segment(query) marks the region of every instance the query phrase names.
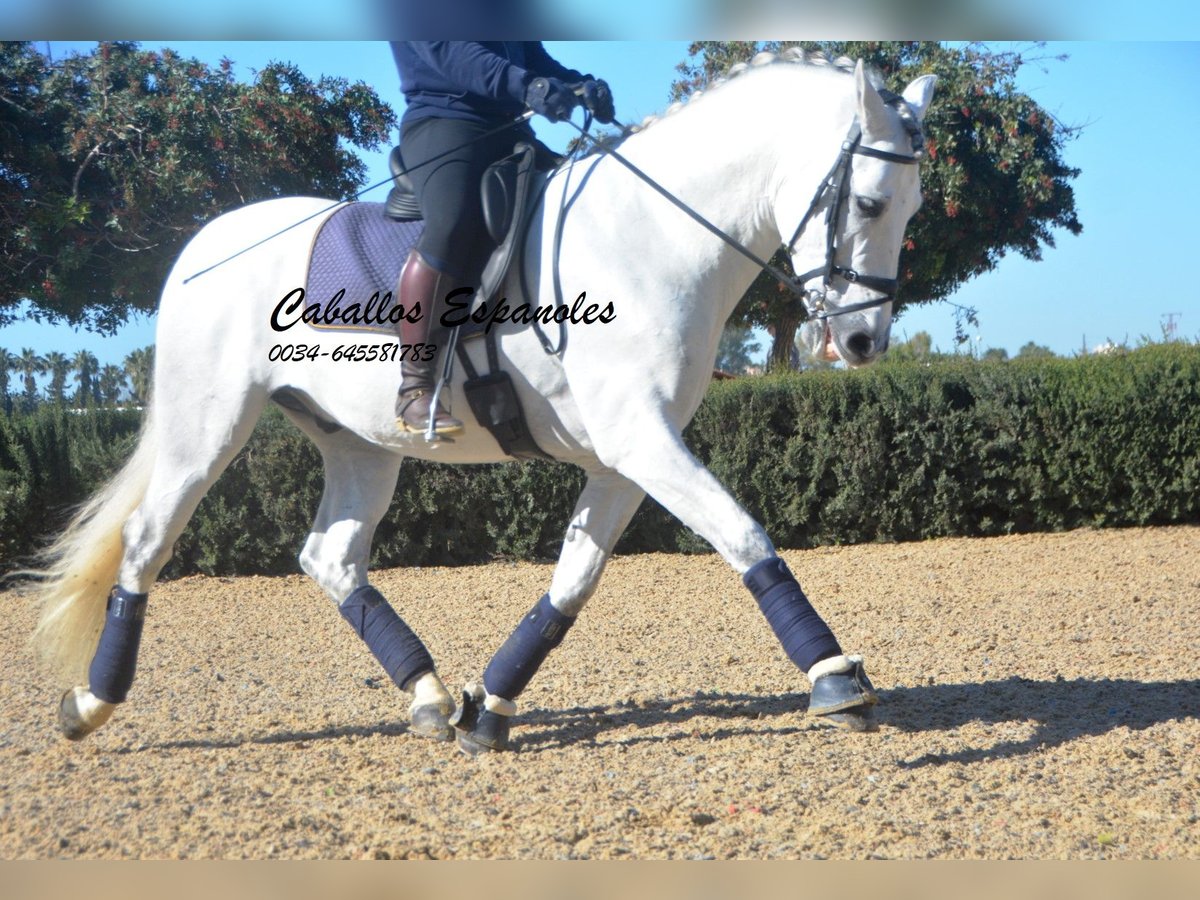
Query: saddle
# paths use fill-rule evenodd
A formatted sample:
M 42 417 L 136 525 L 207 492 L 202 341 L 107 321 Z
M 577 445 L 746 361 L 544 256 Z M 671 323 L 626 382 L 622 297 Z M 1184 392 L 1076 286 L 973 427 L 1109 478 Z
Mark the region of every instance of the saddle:
M 536 177 L 557 165 L 558 158 L 540 143 L 518 142 L 512 153 L 488 167 L 482 176 L 480 188 L 485 228 L 496 246 L 484 269 L 472 306 L 497 298 L 511 265 L 523 246 L 531 212 L 536 205 L 549 179 Z M 506 455 L 520 459 L 553 459 L 537 446 L 530 433 L 510 376 L 499 367 L 494 333 L 485 329 L 485 324 L 469 320 L 458 328 L 457 354 L 465 372 L 464 392 L 477 422 L 490 431 Z M 405 170 L 401 149 L 396 146 L 388 158 L 394 182 L 384 207 L 385 216 L 397 221 L 409 221 L 422 218 L 412 182 Z M 480 374 L 470 360 L 466 347 L 467 342 L 481 337 L 485 340 L 488 371 Z

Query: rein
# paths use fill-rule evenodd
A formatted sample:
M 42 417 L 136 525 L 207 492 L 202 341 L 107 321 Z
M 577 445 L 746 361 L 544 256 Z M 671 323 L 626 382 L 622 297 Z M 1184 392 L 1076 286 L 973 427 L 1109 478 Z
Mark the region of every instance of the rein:
M 849 189 L 848 177 L 853 155 L 861 155 L 901 164 L 919 165 L 923 140 L 918 127 L 909 127 L 910 117 L 901 116 L 912 140 L 914 153 L 910 156 L 861 145 L 861 128 L 856 118 L 852 124 L 835 164 L 823 180 L 789 242 L 780 244 L 789 254 L 828 194 L 833 196 L 826 213 L 826 251 L 823 265 L 797 276 L 790 276 L 752 251 L 667 190 L 617 151 L 606 146 L 588 131 L 589 119 L 583 128 L 570 120 L 566 120 L 600 152 L 614 159 L 701 226 L 766 272 L 803 303 L 809 319 L 823 320 L 880 306 L 893 300 L 898 288 L 898 279 L 863 274 L 835 263 L 837 223 Z M 883 296 L 830 310 L 826 308 L 826 296 L 835 276 L 880 292 Z M 889 105 L 905 101 L 898 95 L 881 89 L 880 94 Z M 823 287 L 818 290 L 805 289 L 805 283 L 820 275 Z M 626 127 L 614 120 L 614 124 L 626 131 Z

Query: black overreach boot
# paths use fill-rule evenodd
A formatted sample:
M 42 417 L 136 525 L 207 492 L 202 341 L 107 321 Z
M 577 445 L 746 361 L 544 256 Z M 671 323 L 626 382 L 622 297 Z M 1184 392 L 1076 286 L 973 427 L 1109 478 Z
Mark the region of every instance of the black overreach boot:
M 399 334 L 401 345 L 409 345 L 401 361 L 402 379 L 395 407 L 397 427 L 400 431 L 425 434 L 428 430 L 438 356 L 449 330 L 438 321 L 444 310 L 444 292 L 449 289 L 451 277 L 429 265 L 416 250 L 411 250 L 401 275 L 399 286 L 399 303 L 409 310 L 419 303 L 423 315 L 414 323 L 405 318 L 400 321 Z M 434 433 L 442 437 L 463 432 L 463 423 L 446 412 L 439 403 L 434 424 Z

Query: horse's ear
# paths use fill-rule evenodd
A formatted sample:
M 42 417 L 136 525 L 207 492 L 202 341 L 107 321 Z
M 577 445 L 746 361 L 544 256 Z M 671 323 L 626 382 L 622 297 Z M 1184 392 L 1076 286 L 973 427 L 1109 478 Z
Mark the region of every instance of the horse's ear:
M 868 79 L 863 62 L 859 60 L 855 67 L 855 76 L 859 121 L 864 134 L 877 133 L 886 133 L 889 127 L 889 120 L 886 107 L 878 92 Z
M 902 95 L 919 121 L 923 121 L 933 96 L 935 86 L 937 79 L 936 75 L 929 74 L 917 78 L 906 87 Z

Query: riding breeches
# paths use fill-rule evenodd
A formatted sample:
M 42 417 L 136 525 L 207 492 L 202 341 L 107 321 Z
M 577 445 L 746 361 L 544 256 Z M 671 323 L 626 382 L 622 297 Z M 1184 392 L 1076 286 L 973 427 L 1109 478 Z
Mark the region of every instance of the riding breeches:
M 480 137 L 496 127 L 496 123 L 486 124 L 456 119 L 430 117 L 403 124 L 401 132 L 401 148 L 404 164 L 408 167 L 425 223 L 424 232 L 415 247 L 432 267 L 454 276 L 465 285 L 476 285 L 494 245 L 484 225 L 479 186 L 483 173 L 489 165 L 512 152 L 515 141 L 529 134 L 516 126 L 487 137 Z M 422 162 L 456 147 L 460 148 L 433 162 L 420 167 Z

